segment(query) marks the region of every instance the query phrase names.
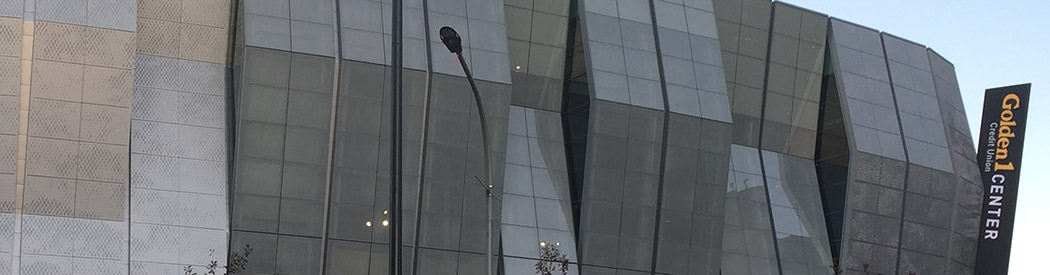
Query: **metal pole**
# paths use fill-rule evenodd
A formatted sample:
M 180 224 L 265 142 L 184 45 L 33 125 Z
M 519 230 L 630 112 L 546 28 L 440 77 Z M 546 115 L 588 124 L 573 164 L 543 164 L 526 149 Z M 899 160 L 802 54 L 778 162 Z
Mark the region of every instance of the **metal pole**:
M 402 123 L 403 79 L 402 74 L 403 66 L 402 53 L 403 55 L 402 34 L 403 30 L 402 21 L 403 11 L 402 0 L 392 0 L 392 26 L 391 39 L 392 43 L 391 60 L 391 71 L 392 83 L 391 87 L 392 97 L 391 107 L 392 118 L 391 122 L 392 132 L 391 136 L 390 181 L 390 239 L 389 268 L 390 274 L 401 275 L 402 243 L 402 160 Z
M 488 136 L 486 117 L 481 97 L 475 81 L 461 52 L 457 52 L 456 54 L 466 77 L 471 87 L 478 111 L 481 127 L 486 177 L 487 222 L 487 248 L 486 250 L 487 274 L 493 274 L 492 261 L 492 208 L 493 184 L 492 163 L 490 146 Z
M 426 168 L 427 146 L 429 137 L 430 110 L 432 79 L 433 74 L 432 57 L 430 27 L 429 21 L 428 0 L 422 0 L 425 53 L 427 64 L 427 71 L 424 90 L 422 136 L 420 145 L 421 151 L 418 173 L 419 177 L 417 188 L 417 197 L 413 236 L 413 249 L 411 263 L 411 274 L 418 274 L 418 258 L 420 242 L 421 221 L 423 202 L 425 175 Z

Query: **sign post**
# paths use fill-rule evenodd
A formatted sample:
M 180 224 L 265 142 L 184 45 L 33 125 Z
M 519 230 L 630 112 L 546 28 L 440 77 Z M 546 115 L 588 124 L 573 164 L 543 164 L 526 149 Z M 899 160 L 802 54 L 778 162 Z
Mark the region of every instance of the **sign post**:
M 983 208 L 980 221 L 980 230 L 975 271 L 976 275 L 993 274 L 1007 274 L 1008 270 L 1014 220 L 1014 216 L 1016 212 L 1018 188 L 1025 130 L 1027 125 L 1027 114 L 1029 103 L 1031 83 L 997 88 L 986 90 L 980 133 L 977 148 L 977 159 L 985 192 L 982 201 Z

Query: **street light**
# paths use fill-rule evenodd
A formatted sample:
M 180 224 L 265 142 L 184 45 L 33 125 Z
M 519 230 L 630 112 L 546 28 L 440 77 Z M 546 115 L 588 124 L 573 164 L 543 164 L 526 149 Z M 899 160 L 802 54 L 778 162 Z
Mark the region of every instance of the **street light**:
M 486 195 L 487 211 L 487 248 L 486 252 L 487 266 L 487 274 L 493 274 L 492 261 L 492 213 L 493 183 L 491 150 L 488 137 L 488 133 L 485 113 L 479 91 L 465 59 L 462 54 L 461 38 L 457 32 L 452 28 L 448 26 L 444 26 L 439 31 L 439 35 L 442 42 L 448 49 L 452 53 L 456 54 L 462 69 L 471 87 L 478 112 L 480 121 L 485 164 L 486 182 L 481 185 L 485 188 Z

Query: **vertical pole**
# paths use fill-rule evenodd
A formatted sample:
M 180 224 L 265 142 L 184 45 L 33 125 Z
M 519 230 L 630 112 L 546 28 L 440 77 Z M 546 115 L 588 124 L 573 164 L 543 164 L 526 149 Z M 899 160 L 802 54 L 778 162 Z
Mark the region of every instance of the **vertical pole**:
M 420 144 L 421 152 L 419 160 L 417 194 L 414 222 L 412 254 L 410 274 L 414 275 L 419 274 L 418 266 L 421 224 L 421 219 L 423 207 L 424 185 L 426 174 L 427 145 L 429 141 L 430 105 L 432 98 L 431 90 L 433 73 L 432 51 L 430 42 L 429 5 L 428 0 L 422 0 L 425 54 L 427 65 L 424 93 L 423 111 L 422 136 Z
M 403 25 L 402 27 L 403 5 L 402 0 L 392 0 L 392 26 L 391 39 L 392 43 L 391 60 L 391 66 L 392 118 L 391 122 L 392 132 L 391 136 L 390 181 L 390 239 L 389 268 L 390 274 L 401 275 L 402 243 L 402 168 L 402 90 L 402 69 L 403 64 L 402 57 L 403 52 L 402 37 Z
M 486 116 L 479 90 L 464 58 L 461 52 L 457 52 L 456 54 L 462 68 L 472 90 L 479 116 L 482 138 L 486 178 L 484 185 L 486 189 L 487 205 L 488 210 L 487 217 L 487 251 L 486 249 L 487 274 L 493 274 L 492 261 L 492 212 L 493 182 L 491 148 L 489 143 Z
M 493 275 L 492 256 L 492 251 L 493 233 L 492 228 L 493 224 L 492 215 L 492 201 L 493 197 L 492 188 L 491 184 L 487 186 L 486 194 L 487 206 L 487 248 L 486 252 L 487 272 L 489 275 Z

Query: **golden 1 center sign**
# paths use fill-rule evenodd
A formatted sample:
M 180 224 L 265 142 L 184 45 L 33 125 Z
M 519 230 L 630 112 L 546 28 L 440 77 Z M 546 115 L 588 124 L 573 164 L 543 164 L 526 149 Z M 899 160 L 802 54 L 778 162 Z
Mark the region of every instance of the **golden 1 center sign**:
M 979 239 L 975 274 L 1007 274 L 1008 269 L 1020 172 L 1024 137 L 1027 120 L 1031 83 L 986 90 L 980 134 L 978 138 L 977 159 L 985 192 L 982 201 L 983 208 L 981 214 Z

